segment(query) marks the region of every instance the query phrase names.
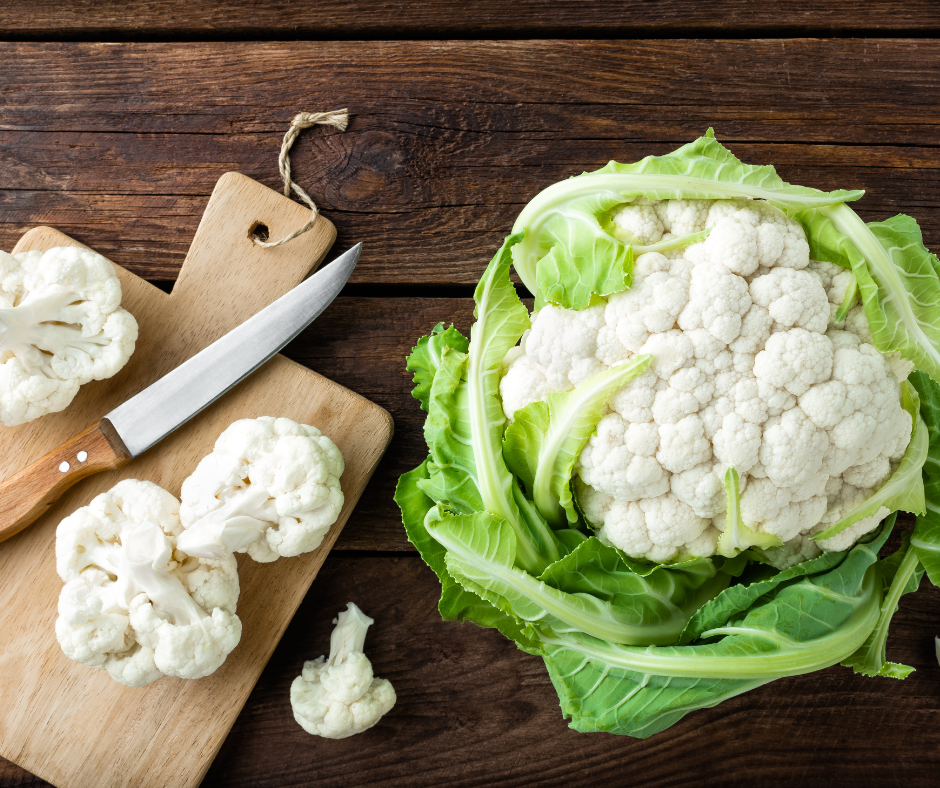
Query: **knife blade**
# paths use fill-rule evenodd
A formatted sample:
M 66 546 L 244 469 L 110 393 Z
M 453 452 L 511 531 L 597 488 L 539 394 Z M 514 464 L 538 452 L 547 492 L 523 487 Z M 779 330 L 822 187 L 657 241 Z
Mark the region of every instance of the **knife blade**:
M 361 242 L 278 299 L 155 382 L 104 416 L 101 420 L 0 485 L 0 542 L 12 536 L 40 517 L 68 489 L 79 480 L 97 472 L 121 467 L 184 424 L 264 364 L 321 314 L 340 292 L 354 269 L 361 250 Z

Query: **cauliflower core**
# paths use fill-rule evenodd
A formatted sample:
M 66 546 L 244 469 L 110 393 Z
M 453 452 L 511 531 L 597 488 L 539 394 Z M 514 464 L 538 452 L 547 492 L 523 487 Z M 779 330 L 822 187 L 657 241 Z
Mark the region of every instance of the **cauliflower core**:
M 335 628 L 331 636 L 330 656 L 305 662 L 302 673 L 292 684 L 290 694 L 292 708 L 296 721 L 310 734 L 333 739 L 345 738 L 362 732 L 375 725 L 396 703 L 396 694 L 390 682 L 384 679 L 374 678 L 371 663 L 363 653 L 364 643 L 368 628 L 374 622 L 353 603 L 348 603 L 348 608 L 334 619 Z
M 11 255 L 0 251 L 0 424 L 15 426 L 66 408 L 84 383 L 111 377 L 121 370 L 133 353 L 138 334 L 137 323 L 131 314 L 120 308 L 121 286 L 112 266 L 104 257 L 90 250 L 78 247 L 56 247 L 45 252 L 33 251 Z
M 261 417 L 236 421 L 225 430 L 216 441 L 213 452 L 205 457 L 182 485 L 180 516 L 185 529 L 179 540 L 179 548 L 193 557 L 218 558 L 232 552 L 246 552 L 257 562 L 271 562 L 282 556 L 296 556 L 317 548 L 341 511 L 344 501 L 339 481 L 345 467 L 342 455 L 333 442 L 314 427 L 300 424 L 286 418 Z
M 531 402 L 571 388 L 620 361 L 648 352 L 654 358 L 648 371 L 617 392 L 577 462 L 575 486 L 583 513 L 602 539 L 634 557 L 663 562 L 686 556 L 712 556 L 725 521 L 726 499 L 722 476 L 733 465 L 740 475 L 742 518 L 753 530 L 777 535 L 785 545 L 769 552 L 770 559 L 783 567 L 828 550 L 843 550 L 876 527 L 888 512 L 887 508 L 819 544 L 807 538 L 835 522 L 882 484 L 897 466 L 911 438 L 912 418 L 900 405 L 900 383 L 913 369 L 908 361 L 875 350 L 862 306 L 855 305 L 842 325 L 833 321 L 851 281 L 851 272 L 830 263 L 811 261 L 802 226 L 765 202 L 677 200 L 650 202 L 640 200 L 614 213 L 611 230 L 625 240 L 649 244 L 712 228 L 705 240 L 665 254 L 647 253 L 636 258 L 632 288 L 576 312 L 548 304 L 532 317 L 532 325 L 507 358 L 499 390 L 507 417 Z
M 56 568 L 65 585 L 60 594 L 55 631 L 65 655 L 80 663 L 105 669 L 117 682 L 134 687 L 144 686 L 165 675 L 198 679 L 216 671 L 240 640 L 241 622 L 235 614 L 239 585 L 235 558 L 229 555 L 217 560 L 196 559 L 177 550 L 177 538 L 183 529 L 179 519 L 179 502 L 168 492 L 150 482 L 127 479 L 60 522 L 56 537 Z

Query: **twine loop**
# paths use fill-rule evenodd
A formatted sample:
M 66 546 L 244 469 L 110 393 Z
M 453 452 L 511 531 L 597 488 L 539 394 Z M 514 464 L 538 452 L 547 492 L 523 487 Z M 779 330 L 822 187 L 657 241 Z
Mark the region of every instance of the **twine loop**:
M 341 109 L 325 112 L 301 112 L 294 117 L 283 139 L 278 159 L 279 169 L 284 185 L 284 197 L 290 197 L 291 190 L 311 209 L 312 215 L 305 225 L 280 240 L 267 242 L 254 238 L 255 243 L 263 247 L 276 247 L 289 241 L 310 230 L 314 225 L 319 214 L 316 204 L 306 191 L 291 179 L 291 167 L 289 151 L 302 130 L 317 125 L 333 126 L 341 131 L 346 131 L 349 119 L 348 109 Z

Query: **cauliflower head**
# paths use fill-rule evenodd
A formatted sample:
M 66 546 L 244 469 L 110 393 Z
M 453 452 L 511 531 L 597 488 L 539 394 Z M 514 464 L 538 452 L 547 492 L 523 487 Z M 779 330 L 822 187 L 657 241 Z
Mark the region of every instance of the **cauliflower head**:
M 117 682 L 134 687 L 145 686 L 164 675 L 198 679 L 216 671 L 240 640 L 241 622 L 235 613 L 239 590 L 236 562 L 231 555 L 216 559 L 193 558 L 177 549 L 177 538 L 183 529 L 179 519 L 179 502 L 172 494 L 150 482 L 126 479 L 61 521 L 56 534 L 56 568 L 65 584 L 59 596 L 56 636 L 66 656 L 78 662 L 105 669 Z
M 362 732 L 375 725 L 396 703 L 396 694 L 390 682 L 384 679 L 374 678 L 370 660 L 362 653 L 368 628 L 374 622 L 353 603 L 348 603 L 347 610 L 340 613 L 334 621 L 336 626 L 332 634 L 329 658 L 322 656 L 315 660 L 305 662 L 302 672 L 292 683 L 290 695 L 295 720 L 310 734 L 333 739 L 345 738 Z
M 11 255 L 0 251 L 0 424 L 15 426 L 67 408 L 82 384 L 111 377 L 121 370 L 133 353 L 138 334 L 137 322 L 130 313 L 120 307 L 121 287 L 112 265 L 101 255 L 82 247 L 57 247 L 44 252 L 32 251 Z
M 207 558 L 217 558 L 233 552 L 246 552 L 257 562 L 271 562 L 282 556 L 296 556 L 316 549 L 339 515 L 345 500 L 339 481 L 345 467 L 342 454 L 335 444 L 314 427 L 297 423 L 287 418 L 262 417 L 236 421 L 225 430 L 216 441 L 213 452 L 205 457 L 182 485 L 180 516 L 185 530 L 180 536 L 179 548 L 189 555 Z
M 763 201 L 640 200 L 612 213 L 612 232 L 629 241 L 653 244 L 710 229 L 706 238 L 683 248 L 644 253 L 635 260 L 633 286 L 578 311 L 547 304 L 532 316 L 532 326 L 507 357 L 499 389 L 506 417 L 553 392 L 569 391 L 587 378 L 635 355 L 651 354 L 651 368 L 616 392 L 575 466 L 575 487 L 582 511 L 601 539 L 635 557 L 659 562 L 715 554 L 727 507 L 723 476 L 732 465 L 740 476 L 742 521 L 755 532 L 775 535 L 783 546 L 766 554 L 781 567 L 819 554 L 819 550 L 844 550 L 876 527 L 888 512 L 886 508 L 828 540 L 816 542 L 808 537 L 835 522 L 885 482 L 898 465 L 911 439 L 912 417 L 901 405 L 900 383 L 914 367 L 894 353 L 884 354 L 875 349 L 862 305 L 853 305 L 843 323 L 835 320 L 852 280 L 850 272 L 833 264 L 811 260 L 803 227 Z

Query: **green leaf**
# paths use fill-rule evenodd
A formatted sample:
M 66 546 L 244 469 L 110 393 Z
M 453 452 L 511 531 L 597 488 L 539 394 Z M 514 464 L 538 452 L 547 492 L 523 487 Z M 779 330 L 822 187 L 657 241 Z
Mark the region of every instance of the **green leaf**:
M 441 365 L 442 355 L 445 348 L 450 348 L 466 354 L 470 342 L 453 325 L 445 330 L 442 323 L 437 324 L 430 335 L 420 338 L 407 359 L 406 369 L 414 373 L 413 379 L 415 384 L 412 394 L 420 403 L 422 410 L 427 411 L 433 379 Z
M 553 526 L 560 527 L 567 523 L 576 524 L 579 518 L 573 502 L 570 484 L 573 468 L 584 446 L 595 431 L 610 396 L 648 368 L 651 359 L 650 355 L 643 355 L 593 376 L 570 391 L 550 394 L 545 400 L 533 402 L 516 412 L 514 421 L 506 431 L 503 443 L 503 455 L 511 471 L 520 478 L 542 516 Z
M 796 217 L 806 229 L 812 257 L 852 268 L 876 346 L 882 352 L 897 351 L 936 380 L 940 380 L 940 283 L 937 258 L 924 247 L 920 228 L 912 217 L 899 215 L 882 222 L 865 223 L 849 206 L 837 205 L 806 212 Z
M 579 592 L 567 593 L 515 566 L 516 541 L 513 530 L 502 520 L 487 512 L 470 515 L 451 515 L 427 524 L 430 534 L 447 549 L 446 566 L 448 573 L 466 589 L 486 600 L 506 614 L 515 616 L 533 638 L 539 633 L 576 630 L 618 643 L 650 643 L 675 641 L 692 611 L 685 611 L 667 595 L 663 598 L 642 592 L 656 586 L 670 586 L 657 575 L 645 582 L 616 560 L 616 551 L 611 552 L 595 539 L 588 539 L 562 561 L 594 565 L 593 578 L 600 580 L 596 562 L 606 560 L 615 576 L 604 585 L 606 595 Z M 704 586 L 706 595 L 720 591 L 721 580 L 710 584 L 688 571 L 680 592 L 701 603 L 692 592 Z
M 913 429 L 909 445 L 896 470 L 881 487 L 826 529 L 812 536 L 813 540 L 822 541 L 839 533 L 860 520 L 873 516 L 884 506 L 890 511 L 905 511 L 921 515 L 925 510 L 925 502 L 922 470 L 927 459 L 929 450 L 929 435 L 920 414 L 919 397 L 915 388 L 906 381 L 901 384 L 901 405 L 912 415 Z
M 917 517 L 916 525 L 911 539 L 911 543 L 931 582 L 940 587 L 940 386 L 924 372 L 913 372 L 908 380 L 920 393 L 920 413 L 928 439 L 928 455 L 922 470 L 925 493 L 925 513 Z
M 428 532 L 425 521 L 439 516 L 435 503 L 423 493 L 419 485 L 420 481 L 428 478 L 428 460 L 401 477 L 397 485 L 394 498 L 402 513 L 402 518 L 408 538 L 417 549 L 423 560 L 437 575 L 442 587 L 442 595 L 439 605 L 439 612 L 444 620 L 459 621 L 469 621 L 486 628 L 496 628 L 505 636 L 515 641 L 521 649 L 536 654 L 537 644 L 525 635 L 514 617 L 502 612 L 476 595 L 463 589 L 447 572 L 445 562 L 445 549 Z
M 716 140 L 710 128 L 705 136 L 664 156 L 648 157 L 632 165 L 612 162 L 599 171 L 579 175 L 546 188 L 525 206 L 514 224 L 513 233 L 525 231 L 525 239 L 513 249 L 513 262 L 525 286 L 536 295 L 536 309 L 549 302 L 571 309 L 582 309 L 589 305 L 592 294 L 608 295 L 628 288 L 633 257 L 631 247 L 605 230 L 606 217 L 613 208 L 643 196 L 652 200 L 679 198 L 724 199 L 737 198 L 765 200 L 788 213 L 859 199 L 861 191 L 837 191 L 828 193 L 783 182 L 771 166 L 744 165 Z
M 834 665 L 856 652 L 868 638 L 880 616 L 882 586 L 876 568 L 877 554 L 892 529 L 886 523 L 870 539 L 854 546 L 837 565 L 823 572 L 782 583 L 760 597 L 751 607 L 718 626 L 702 632 L 700 641 L 688 645 L 639 648 L 615 644 L 575 632 L 542 637 L 546 665 L 573 728 L 584 731 L 603 731 L 646 737 L 671 726 L 690 711 L 708 707 L 779 677 L 803 674 Z
M 898 601 L 903 594 L 915 592 L 919 586 L 924 570 L 910 544 L 910 533 L 904 533 L 902 547 L 891 556 L 879 562 L 878 566 L 880 579 L 884 588 L 884 599 L 877 624 L 865 642 L 857 651 L 842 662 L 844 666 L 853 668 L 854 672 L 873 677 L 877 676 L 904 679 L 914 671 L 913 667 L 886 661 L 886 644 L 891 620 L 898 607 Z
M 472 326 L 466 377 L 466 412 L 459 415 L 468 431 L 469 450 L 473 455 L 474 477 L 485 509 L 508 523 L 514 532 L 517 545 L 516 558 L 520 566 L 536 574 L 560 556 L 558 545 L 547 524 L 534 507 L 526 506 L 518 484 L 502 457 L 502 437 L 506 420 L 499 394 L 499 380 L 502 361 L 530 324 L 529 316 L 509 278 L 511 250 L 523 237 L 524 232 L 508 237 L 487 267 L 474 293 L 476 323 Z
M 756 532 L 744 524 L 741 514 L 740 497 L 740 482 L 738 473 L 734 467 L 730 467 L 725 472 L 724 483 L 726 494 L 727 507 L 725 529 L 717 541 L 717 554 L 727 558 L 733 558 L 741 552 L 752 547 L 767 549 L 780 546 L 782 543 L 779 537 L 770 533 Z

